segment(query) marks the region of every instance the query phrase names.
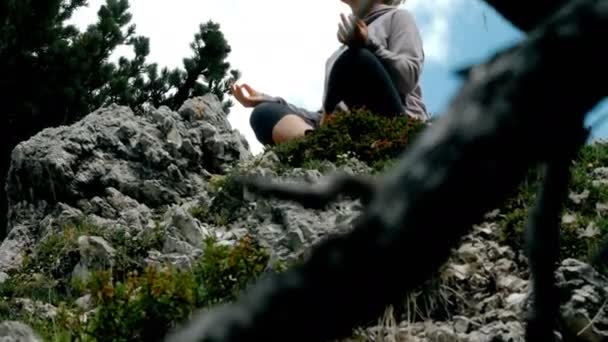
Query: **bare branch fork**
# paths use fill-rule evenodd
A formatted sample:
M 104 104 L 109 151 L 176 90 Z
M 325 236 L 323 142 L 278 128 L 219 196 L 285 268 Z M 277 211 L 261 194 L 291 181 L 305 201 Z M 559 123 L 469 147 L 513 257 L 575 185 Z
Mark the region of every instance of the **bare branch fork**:
M 233 303 L 200 313 L 169 337 L 167 341 L 318 341 L 349 335 L 354 327 L 377 317 L 385 307 L 421 284 L 437 271 L 472 225 L 481 221 L 485 213 L 501 204 L 523 179 L 527 170 L 539 162 L 547 165 L 544 185 L 527 227 L 527 250 L 530 260 L 535 296 L 526 332 L 528 341 L 551 341 L 556 313 L 553 274 L 559 235 L 559 213 L 567 187 L 568 170 L 572 157 L 584 141 L 583 121 L 586 113 L 608 93 L 608 89 L 599 87 L 608 77 L 608 49 L 598 48 L 608 36 L 608 0 L 572 0 L 540 25 L 541 20 L 554 11 L 527 12 L 528 7 L 559 3 L 546 0 L 526 4 L 521 11 L 523 17 L 537 12 L 540 17 L 518 21 L 529 34 L 524 42 L 500 53 L 485 63 L 470 69 L 466 83 L 452 102 L 448 112 L 422 133 L 403 155 L 397 165 L 370 184 L 362 181 L 361 192 L 370 195 L 366 208 L 349 234 L 334 237 L 319 245 L 305 262 L 281 274 L 262 278 Z M 337 195 L 335 183 L 330 183 L 326 191 L 306 191 L 304 187 L 287 189 L 264 179 L 250 179 L 243 182 L 267 196 L 274 195 L 284 199 L 313 201 L 316 197 L 326 202 Z M 512 1 L 487 1 L 517 24 L 515 9 L 524 3 Z M 539 248 L 556 251 L 543 256 Z

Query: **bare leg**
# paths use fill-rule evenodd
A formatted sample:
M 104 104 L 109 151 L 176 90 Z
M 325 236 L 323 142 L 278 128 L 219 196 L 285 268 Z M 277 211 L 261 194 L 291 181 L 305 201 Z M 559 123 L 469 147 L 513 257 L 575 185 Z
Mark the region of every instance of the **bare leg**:
M 288 114 L 280 120 L 273 128 L 272 137 L 274 143 L 280 143 L 304 136 L 306 131 L 313 128 L 300 117 L 294 114 Z
M 307 130 L 313 129 L 312 124 L 304 118 L 293 112 L 293 108 L 286 104 L 274 102 L 264 102 L 257 105 L 253 110 L 250 116 L 250 124 L 258 140 L 265 145 L 273 145 L 304 136 Z

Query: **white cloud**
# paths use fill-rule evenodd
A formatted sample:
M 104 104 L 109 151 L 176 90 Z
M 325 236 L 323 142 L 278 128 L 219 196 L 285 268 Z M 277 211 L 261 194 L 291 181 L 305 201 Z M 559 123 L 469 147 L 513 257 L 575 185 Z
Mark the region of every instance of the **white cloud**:
M 349 9 L 341 1 L 315 0 L 300 1 L 274 0 L 177 0 L 169 1 L 131 0 L 133 21 L 137 26 L 137 33 L 151 38 L 151 52 L 149 60 L 163 66 L 174 67 L 181 66 L 182 58 L 190 55 L 189 44 L 200 23 L 212 20 L 219 23 L 232 49 L 229 59 L 230 63 L 242 72 L 241 80 L 266 93 L 282 96 L 291 102 L 315 110 L 320 108 L 324 75 L 325 60 L 338 46 L 336 33 L 340 12 L 348 13 Z M 410 0 L 403 6 L 411 9 L 417 16 L 428 16 L 430 21 L 421 26 L 427 58 L 439 61 L 447 59 L 447 37 L 452 9 L 462 0 Z M 244 108 L 237 103 L 232 109 L 229 119 L 233 126 L 244 134 L 250 142 L 252 150 L 257 153 L 262 149 L 249 126 L 250 109 Z M 89 8 L 78 12 L 74 20 L 79 26 L 84 27 L 95 20 L 96 12 L 103 0 L 91 0 Z
M 448 60 L 448 56 L 450 44 L 449 43 L 450 23 L 457 10 L 463 5 L 464 0 L 410 0 L 405 3 L 404 7 L 412 11 L 418 19 L 419 25 L 423 40 L 426 57 L 428 61 L 432 61 L 445 64 Z

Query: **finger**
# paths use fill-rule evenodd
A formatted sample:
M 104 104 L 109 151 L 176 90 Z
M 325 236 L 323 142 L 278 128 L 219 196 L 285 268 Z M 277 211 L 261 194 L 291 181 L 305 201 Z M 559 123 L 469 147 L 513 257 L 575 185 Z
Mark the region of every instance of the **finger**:
M 344 44 L 346 41 L 346 39 L 347 35 L 345 30 L 343 26 L 341 24 L 339 27 L 338 33 L 338 37 L 339 41 L 343 42 Z
M 250 95 L 257 94 L 257 91 L 256 91 L 251 87 L 247 84 L 245 84 L 241 85 L 245 88 Z
M 362 20 L 356 17 L 352 17 L 351 23 L 356 30 L 360 30 L 365 24 Z
M 349 41 L 352 39 L 352 35 L 350 34 L 349 33 L 346 28 L 342 27 L 341 31 L 339 31 L 340 39 L 343 43 L 348 45 Z
M 340 13 L 341 23 L 339 24 L 339 28 L 343 35 L 346 36 L 346 32 L 347 34 L 349 30 L 349 25 L 347 20 L 344 14 Z
M 352 26 L 352 21 L 350 16 L 346 16 L 345 14 L 341 13 L 341 18 L 342 22 L 347 28 Z
M 239 92 L 240 91 L 240 87 L 236 84 L 232 84 L 231 87 L 232 93 L 235 94 Z
M 242 104 L 243 104 L 247 101 L 247 97 L 244 93 L 242 89 L 242 88 L 237 86 L 236 90 L 234 95 L 237 100 Z
M 351 14 L 347 17 L 347 21 L 351 30 L 355 30 L 357 27 L 357 17 Z
M 359 32 L 364 32 L 367 28 L 367 26 L 364 21 L 359 19 L 357 23 L 357 27 Z
M 347 39 L 353 30 L 352 23 L 342 12 L 341 17 L 344 31 L 344 35 Z
M 234 93 L 239 96 L 242 96 L 243 94 L 243 92 L 241 86 L 237 85 L 235 85 L 234 88 Z
M 232 84 L 231 89 L 232 94 L 236 96 L 239 88 L 238 89 L 238 85 L 233 85 Z
M 240 84 L 242 85 L 238 85 L 236 86 L 237 90 L 241 95 L 244 94 L 243 89 L 244 87 L 245 89 L 245 84 Z
M 341 39 L 345 42 L 348 42 L 352 37 L 352 30 L 349 29 L 348 26 L 344 25 L 345 24 L 340 24 L 339 27 L 339 32 L 337 32 L 341 35 Z
M 339 42 L 344 43 L 342 44 L 346 44 L 346 42 L 343 36 L 340 32 L 338 32 L 337 37 Z

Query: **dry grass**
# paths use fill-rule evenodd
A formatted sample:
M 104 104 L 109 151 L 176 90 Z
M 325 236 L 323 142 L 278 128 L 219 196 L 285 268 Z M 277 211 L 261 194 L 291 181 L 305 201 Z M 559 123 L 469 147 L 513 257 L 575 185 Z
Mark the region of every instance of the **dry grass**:
M 433 316 L 440 315 L 444 313 L 449 314 L 455 304 L 453 298 L 456 296 L 460 298 L 462 297 L 458 294 L 462 291 L 451 287 L 451 280 L 442 273 L 440 277 L 432 282 L 434 286 L 430 287 L 426 286 L 421 287 L 420 290 L 413 292 L 404 298 L 403 309 L 401 313 L 392 305 L 388 306 L 375 325 L 367 327 L 361 327 L 354 330 L 351 337 L 333 342 L 361 342 L 365 341 L 374 342 L 423 342 L 413 333 L 413 323 L 420 322 L 427 322 L 433 320 Z

